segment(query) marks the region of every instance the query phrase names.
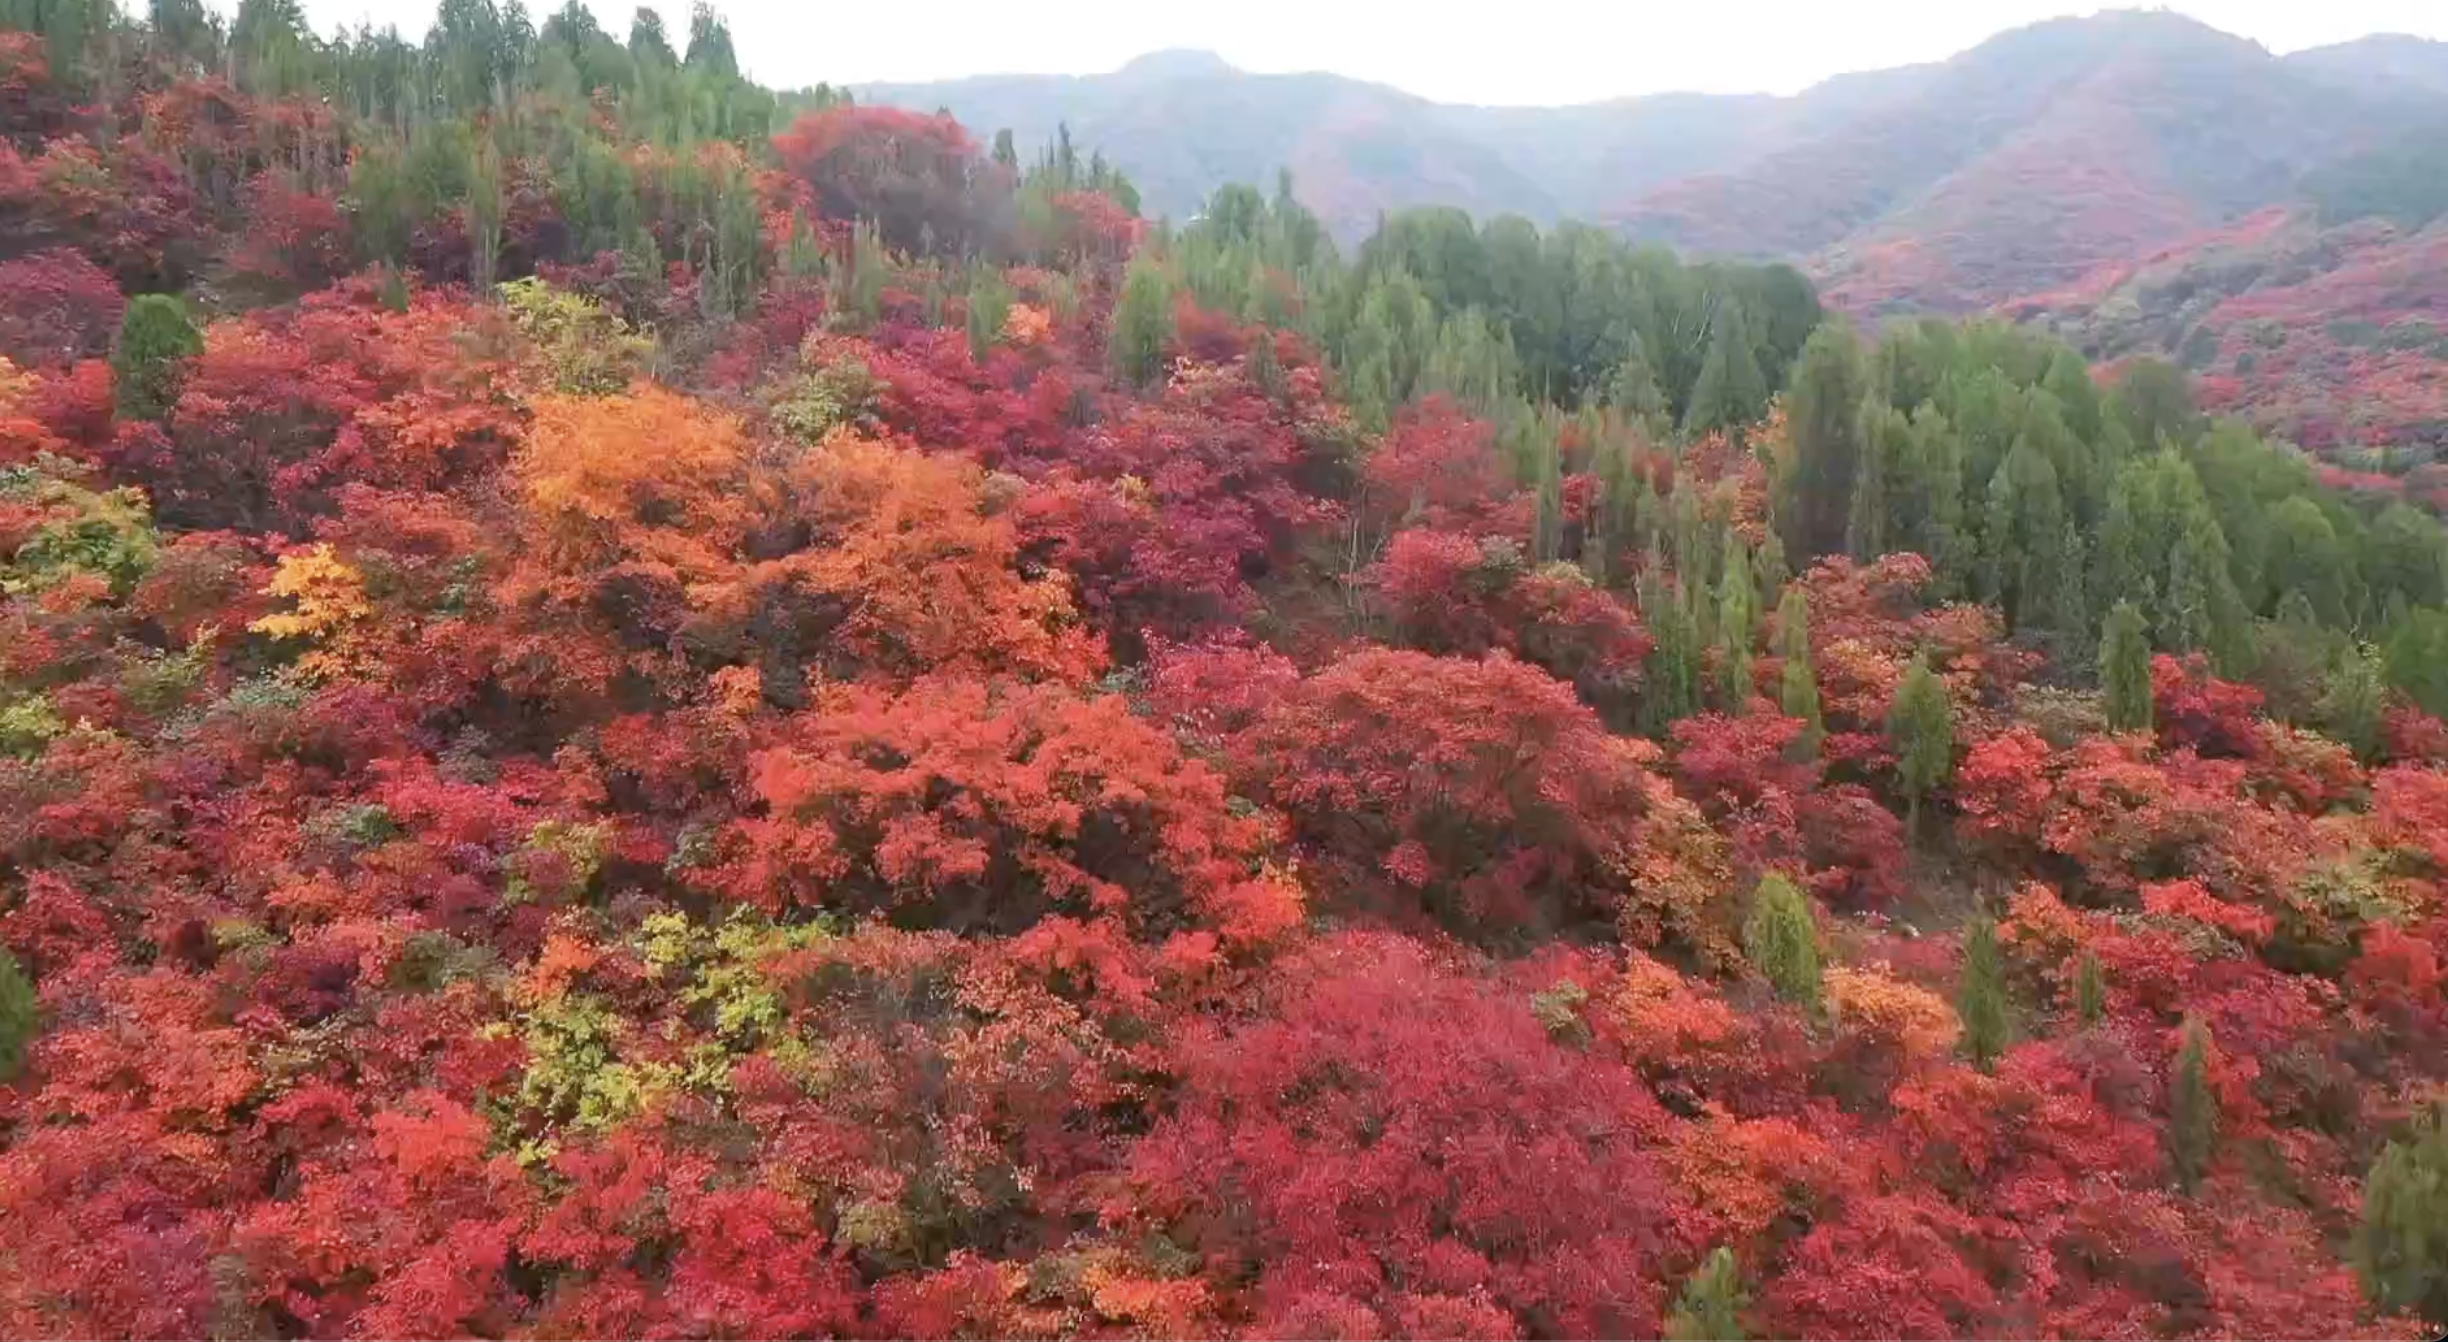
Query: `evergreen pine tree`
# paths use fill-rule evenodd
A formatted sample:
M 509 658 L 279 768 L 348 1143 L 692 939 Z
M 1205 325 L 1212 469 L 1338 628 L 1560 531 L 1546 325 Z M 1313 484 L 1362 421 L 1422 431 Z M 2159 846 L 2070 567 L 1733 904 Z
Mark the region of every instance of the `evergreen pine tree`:
M 1963 964 L 1956 1004 L 1963 1028 L 1963 1041 L 1967 1053 L 1984 1072 L 1990 1068 L 2004 1048 L 2008 1029 L 2007 1000 L 1994 923 L 1984 918 L 1973 923 L 1966 932 Z
M 178 298 L 164 294 L 139 295 L 128 303 L 111 359 L 118 415 L 129 420 L 161 421 L 175 405 L 185 374 L 184 361 L 203 352 L 203 339 Z
M 2435 1104 L 2419 1117 L 2406 1141 L 2390 1141 L 2368 1171 L 2355 1256 L 2366 1297 L 2380 1310 L 2415 1312 L 2435 1328 L 2448 1329 L 2448 1113 Z
M 2153 703 L 2149 664 L 2150 650 L 2142 613 L 2132 602 L 2120 600 L 2104 621 L 2099 657 L 2107 720 L 2111 730 L 2122 732 L 2147 731 L 2153 724 Z
M 1899 781 L 1908 799 L 1909 817 L 1917 825 L 1922 801 L 1953 772 L 1953 706 L 1943 681 L 1930 669 L 1925 655 L 1916 657 L 1892 699 L 1886 723 L 1889 744 L 1896 756 Z
M 2217 1099 L 2208 1077 L 2208 1031 L 2197 1018 L 2188 1018 L 2183 1028 L 2180 1049 L 2169 1087 L 2169 1125 L 2167 1138 L 2170 1161 L 2180 1187 L 2190 1194 L 2206 1171 L 2216 1150 L 2220 1117 Z
M 1783 999 L 1807 1008 L 1818 1004 L 1821 982 L 1821 969 L 1815 925 L 1807 899 L 1791 880 L 1773 872 L 1762 878 L 1753 893 L 1752 907 L 1743 929 L 1744 954 Z
M 1738 1263 L 1730 1249 L 1721 1245 L 1712 1251 L 1701 1267 L 1688 1279 L 1663 1329 L 1667 1342 L 1746 1342 L 1740 1316 L 1748 1301 Z

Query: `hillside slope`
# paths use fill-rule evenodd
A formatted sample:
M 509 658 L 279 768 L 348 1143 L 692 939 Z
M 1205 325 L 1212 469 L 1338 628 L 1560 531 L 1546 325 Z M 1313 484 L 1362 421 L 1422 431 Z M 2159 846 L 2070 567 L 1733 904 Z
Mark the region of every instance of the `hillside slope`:
M 2204 408 L 2246 416 L 2352 469 L 2400 472 L 2427 466 L 2448 446 L 2448 221 L 2413 228 L 2375 217 L 2325 225 L 2311 212 L 2274 209 L 2183 241 L 2135 263 L 2104 267 L 2071 286 L 2004 305 L 2004 313 L 2048 328 L 2097 360 L 2153 355 L 2177 360 L 2195 371 Z
M 2424 96 L 2401 87 L 2356 94 L 2298 72 L 2259 47 L 2174 15 L 2135 13 L 2045 24 L 2002 36 L 1956 60 L 1914 98 L 1732 173 L 1674 183 L 1636 199 L 1615 218 L 1631 233 L 1719 252 L 1811 255 L 1834 304 L 1861 311 L 1974 310 L 2014 295 L 2067 283 L 2103 263 L 2133 258 L 2292 195 L 2308 172 L 2383 144 Z

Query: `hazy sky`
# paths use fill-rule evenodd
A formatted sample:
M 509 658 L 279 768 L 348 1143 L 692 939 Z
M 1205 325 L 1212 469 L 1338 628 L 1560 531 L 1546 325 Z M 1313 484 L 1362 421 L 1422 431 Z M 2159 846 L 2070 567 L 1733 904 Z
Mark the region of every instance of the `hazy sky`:
M 1240 67 L 1261 72 L 1328 70 L 1455 102 L 1549 104 L 1672 90 L 1790 93 L 1836 73 L 1944 58 L 2006 28 L 2099 6 L 2073 0 L 1447 0 L 1468 21 L 1429 18 L 1447 3 L 1316 0 L 936 0 L 910 7 L 865 0 L 722 0 L 747 72 L 770 84 L 938 79 L 978 73 L 1105 71 L 1147 51 L 1176 47 L 1210 48 Z M 2169 7 L 2284 52 L 2378 32 L 2404 32 L 2448 40 L 2448 0 L 2181 0 Z M 303 0 L 318 32 L 367 18 L 421 34 L 435 0 Z M 586 0 L 609 29 L 624 34 L 637 0 Z M 676 40 L 685 32 L 689 0 L 659 0 Z M 539 20 L 561 0 L 528 0 Z

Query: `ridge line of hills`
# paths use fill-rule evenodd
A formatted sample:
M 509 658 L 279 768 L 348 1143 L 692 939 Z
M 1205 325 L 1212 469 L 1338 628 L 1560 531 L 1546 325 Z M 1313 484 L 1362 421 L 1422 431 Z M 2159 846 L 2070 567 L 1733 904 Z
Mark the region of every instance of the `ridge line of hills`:
M 1130 174 L 1152 212 L 1184 219 L 1216 186 L 1292 172 L 1304 199 L 1346 243 L 1362 237 L 1380 213 L 1423 205 L 1452 205 L 1480 217 L 1514 212 L 1543 224 L 1570 217 L 1605 222 L 1630 235 L 1712 252 L 1806 257 L 1844 245 L 1837 268 L 1911 224 L 1919 210 L 1971 212 L 2019 181 L 2014 170 L 2068 142 L 2136 159 L 2146 200 L 2147 246 L 2284 201 L 2308 171 L 2371 149 L 2409 121 L 2448 115 L 2448 43 L 2385 35 L 2277 57 L 2256 44 L 2166 11 L 2114 11 L 2011 30 L 1946 61 L 1837 76 L 1793 96 L 1664 93 L 1552 108 L 1439 104 L 1389 86 L 1325 73 L 1251 74 L 1202 51 L 1155 52 L 1102 75 L 983 75 L 944 82 L 855 85 L 861 100 L 950 113 L 983 134 L 1010 127 L 1021 144 L 1049 141 L 1061 125 Z M 1744 206 L 1770 188 L 1805 207 L 1769 213 Z M 2212 142 L 2221 127 L 2266 139 L 2237 149 Z

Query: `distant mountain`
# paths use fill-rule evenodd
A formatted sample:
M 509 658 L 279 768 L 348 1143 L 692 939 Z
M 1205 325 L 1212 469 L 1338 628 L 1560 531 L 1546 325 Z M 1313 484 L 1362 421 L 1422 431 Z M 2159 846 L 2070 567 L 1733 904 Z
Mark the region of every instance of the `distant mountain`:
M 1150 212 L 1185 219 L 1216 186 L 1237 180 L 1270 188 L 1280 168 L 1294 172 L 1303 198 L 1347 241 L 1366 232 L 1380 211 L 1449 203 L 1481 216 L 1513 211 L 1551 219 L 1560 208 L 1544 186 L 1493 144 L 1474 136 L 1437 105 L 1390 88 L 1327 74 L 1255 75 L 1233 69 L 1209 53 L 1167 52 L 1140 58 L 1110 74 L 1094 76 L 986 76 L 937 84 L 868 86 L 853 90 L 861 100 L 928 110 L 943 106 L 983 136 L 1008 127 L 1027 154 L 1066 125 L 1083 151 L 1098 149 L 1130 174 Z
M 1102 151 L 1130 174 L 1150 211 L 1179 219 L 1194 213 L 1213 188 L 1236 180 L 1269 187 L 1280 168 L 1293 171 L 1301 198 L 1347 243 L 1367 235 L 1381 210 L 1451 204 L 1483 217 L 1514 212 L 1544 223 L 1567 217 L 1594 218 L 1631 192 L 1751 160 L 1796 140 L 1809 125 L 1882 107 L 1912 90 L 1935 66 L 1843 77 L 1795 98 L 1670 94 L 1556 108 L 1495 108 L 1434 103 L 1390 87 L 1323 73 L 1268 75 L 1239 71 L 1209 52 L 1170 51 L 1144 56 L 1109 74 L 1085 76 L 983 76 L 936 83 L 864 85 L 852 90 L 862 101 L 951 113 L 982 136 L 1009 128 L 1026 153 L 1067 125 L 1076 143 Z
M 2448 95 L 2448 44 L 2400 34 L 2385 34 L 2296 53 L 2284 59 L 2290 67 L 2342 84 L 2369 87 L 2376 83 L 2395 84 Z
M 1869 313 L 1909 310 L 1969 311 L 2054 288 L 2304 195 L 2306 179 L 2344 164 L 2382 165 L 2364 176 L 2394 181 L 2409 129 L 2448 124 L 2448 44 L 2381 36 L 2277 59 L 2259 46 L 2167 12 L 2115 12 L 2016 29 L 1946 62 L 1842 77 L 1793 97 L 1664 95 L 1561 108 L 1487 108 L 1436 104 L 1391 88 L 1327 74 L 1256 75 L 1202 52 L 1159 52 L 1104 76 L 998 76 L 856 90 L 867 101 L 950 111 L 982 134 L 1009 127 L 1023 146 L 1046 142 L 1063 123 L 1082 147 L 1100 149 L 1138 182 L 1150 212 L 1185 218 L 1222 182 L 1268 183 L 1288 167 L 1302 196 L 1346 242 L 1367 234 L 1379 212 L 1432 203 L 1549 221 L 1578 216 L 1697 252 L 1796 258 L 1817 274 L 1835 305 Z
M 1643 193 L 1611 217 L 1627 231 L 1705 250 L 1808 256 L 1833 305 L 1862 311 L 1979 309 L 2015 295 L 2070 282 L 2106 262 L 2130 259 L 2297 194 L 2306 174 L 2383 146 L 2438 96 L 2399 81 L 2353 90 L 2273 57 L 2260 47 L 2163 11 L 2058 21 L 2007 33 L 1944 65 L 1907 97 L 1726 173 L 1694 177 Z

